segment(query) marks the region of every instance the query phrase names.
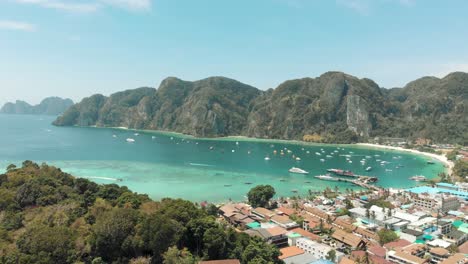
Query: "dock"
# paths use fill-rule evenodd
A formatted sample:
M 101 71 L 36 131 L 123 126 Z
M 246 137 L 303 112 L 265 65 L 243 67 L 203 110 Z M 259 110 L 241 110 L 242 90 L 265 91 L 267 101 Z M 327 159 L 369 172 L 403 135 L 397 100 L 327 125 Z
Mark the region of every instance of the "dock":
M 359 186 L 363 188 L 379 191 L 382 189 L 369 183 L 375 183 L 378 179 L 377 177 L 360 175 L 353 174 L 353 176 L 346 175 L 348 176 L 346 177 L 352 177 L 355 179 L 350 179 L 337 177 L 323 178 L 318 178 L 318 179 L 327 181 L 342 182 L 346 182 Z

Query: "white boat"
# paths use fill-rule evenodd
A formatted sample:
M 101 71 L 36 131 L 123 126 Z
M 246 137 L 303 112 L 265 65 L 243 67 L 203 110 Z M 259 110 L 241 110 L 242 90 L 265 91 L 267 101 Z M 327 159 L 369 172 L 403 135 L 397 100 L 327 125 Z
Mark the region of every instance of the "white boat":
M 236 142 L 236 145 L 239 145 L 239 142 Z
M 117 135 L 114 134 L 112 137 L 115 138 L 117 138 Z
M 313 177 L 316 177 L 314 178 L 325 180 L 336 180 L 336 178 L 331 177 L 333 176 L 327 175 L 318 175 Z
M 132 138 L 127 138 L 126 141 L 130 143 L 132 143 L 136 141 Z
M 270 160 L 270 158 L 268 156 L 264 158 L 266 161 Z
M 300 157 L 296 157 L 296 161 L 300 161 L 302 159 Z
M 236 150 L 232 149 L 232 153 L 236 152 L 234 151 Z
M 134 133 L 135 136 L 139 136 L 139 133 Z
M 327 158 L 332 158 L 332 156 L 330 155 L 326 155 Z
M 348 163 L 352 163 L 352 160 L 349 160 Z
M 320 159 L 321 162 L 325 162 L 325 159 Z
M 289 169 L 289 172 L 291 173 L 306 174 L 310 173 L 302 169 L 295 167 L 291 167 L 293 168 Z
M 371 171 L 372 169 L 372 167 L 368 167 L 367 166 L 366 171 Z
M 154 136 L 152 136 L 152 139 L 156 139 L 156 137 Z
M 417 176 L 413 176 L 408 179 L 410 179 L 416 181 L 425 181 L 426 179 L 426 177 L 422 175 L 415 175 Z
M 306 151 L 307 154 L 310 154 L 310 151 Z
M 321 154 L 322 153 L 316 152 L 315 154 L 320 156 Z

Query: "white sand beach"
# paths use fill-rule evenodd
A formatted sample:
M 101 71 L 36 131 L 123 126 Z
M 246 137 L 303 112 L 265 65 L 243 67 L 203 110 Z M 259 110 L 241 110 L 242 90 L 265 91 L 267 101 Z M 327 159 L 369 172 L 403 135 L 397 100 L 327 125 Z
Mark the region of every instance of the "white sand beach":
M 417 150 L 411 149 L 407 149 L 400 147 L 396 147 L 384 145 L 375 144 L 367 143 L 358 143 L 355 145 L 360 145 L 362 146 L 380 148 L 392 150 L 408 152 L 420 155 L 422 155 L 438 160 L 446 165 L 447 171 L 448 174 L 451 175 L 454 164 L 452 161 L 448 160 L 446 156 L 444 155 L 439 155 L 434 153 L 422 152 Z

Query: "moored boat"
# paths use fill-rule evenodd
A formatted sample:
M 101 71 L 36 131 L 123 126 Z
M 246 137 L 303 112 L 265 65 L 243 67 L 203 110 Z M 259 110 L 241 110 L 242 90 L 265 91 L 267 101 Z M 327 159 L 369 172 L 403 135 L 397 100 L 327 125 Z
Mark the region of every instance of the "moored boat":
M 302 169 L 295 167 L 291 167 L 293 168 L 289 169 L 290 174 L 291 173 L 303 174 L 307 174 L 310 173 Z
M 416 181 L 425 181 L 426 179 L 426 177 L 422 175 L 416 175 L 409 178 L 410 179 Z

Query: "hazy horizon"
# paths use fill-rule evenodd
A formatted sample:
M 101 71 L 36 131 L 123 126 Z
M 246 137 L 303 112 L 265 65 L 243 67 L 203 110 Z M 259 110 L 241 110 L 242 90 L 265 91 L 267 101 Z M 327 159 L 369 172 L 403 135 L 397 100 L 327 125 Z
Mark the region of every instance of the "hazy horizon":
M 468 72 L 468 19 L 464 13 L 468 8 L 468 2 L 458 0 L 449 2 L 408 0 L 350 0 L 322 1 L 290 0 L 226 1 L 107 0 L 65 1 L 61 0 L 8 0 L 0 3 L 0 104 L 21 99 L 35 105 L 45 97 L 57 96 L 78 101 L 87 96 L 97 93 L 108 95 L 115 92 L 144 86 L 157 87 L 164 78 L 172 76 L 191 81 L 213 76 L 225 76 L 264 90 L 276 87 L 285 80 L 307 77 L 316 77 L 328 71 L 341 71 L 362 78 L 370 78 L 384 88 L 402 87 L 407 83 L 424 76 L 442 77 L 453 71 Z

